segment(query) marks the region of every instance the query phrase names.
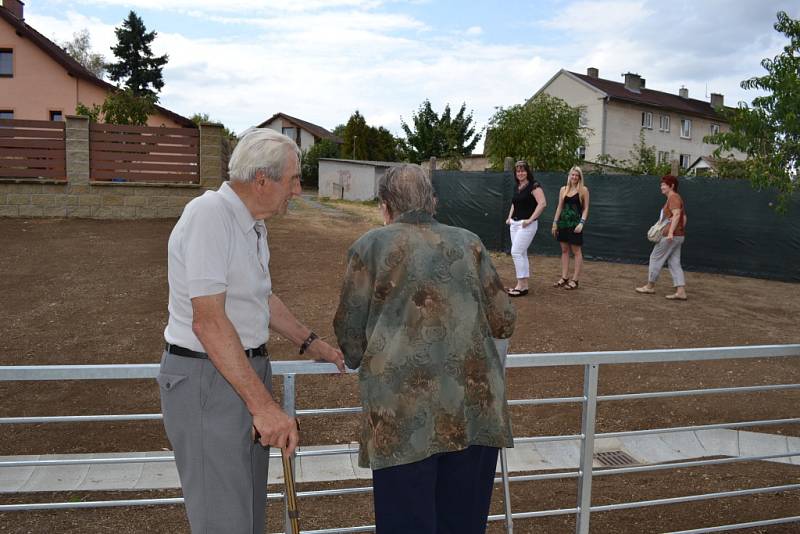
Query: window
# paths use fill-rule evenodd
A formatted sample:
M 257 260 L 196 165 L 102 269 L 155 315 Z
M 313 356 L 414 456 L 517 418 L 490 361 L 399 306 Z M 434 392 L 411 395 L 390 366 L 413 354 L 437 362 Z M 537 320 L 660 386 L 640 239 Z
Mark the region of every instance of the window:
M 691 163 L 690 160 L 690 154 L 680 154 L 680 158 L 679 163 L 681 168 L 685 169 L 688 168 Z
M 658 151 L 658 153 L 657 160 L 658 164 L 662 164 L 669 163 L 670 159 L 670 152 L 666 151 Z
M 292 127 L 283 127 L 282 130 L 282 134 L 290 138 L 290 139 L 295 140 L 296 138 L 296 128 Z
M 584 146 L 579 146 L 576 152 L 578 157 L 583 162 L 586 158 L 586 147 Z
M 652 113 L 650 112 L 642 112 L 642 119 L 641 126 L 644 128 L 652 129 Z
M 52 121 L 63 121 L 63 113 L 60 111 L 52 111 L 52 109 L 49 113 L 49 120 Z
M 4 48 L 0 50 L 0 77 L 13 77 L 13 50 Z
M 691 120 L 687 119 L 681 119 L 681 131 L 680 136 L 687 139 L 691 138 L 691 128 L 692 124 Z
M 669 132 L 670 130 L 670 119 L 669 115 L 660 115 L 659 130 L 663 132 Z
M 581 127 L 585 127 L 589 124 L 588 123 L 587 111 L 585 107 L 580 107 L 579 110 L 580 115 L 579 116 L 579 126 Z
M 710 132 L 713 136 L 713 134 L 717 134 L 720 132 L 720 128 L 719 124 L 713 124 L 713 122 L 710 126 Z
M 14 115 L 13 111 L 9 110 L 0 110 L 0 119 L 13 119 Z

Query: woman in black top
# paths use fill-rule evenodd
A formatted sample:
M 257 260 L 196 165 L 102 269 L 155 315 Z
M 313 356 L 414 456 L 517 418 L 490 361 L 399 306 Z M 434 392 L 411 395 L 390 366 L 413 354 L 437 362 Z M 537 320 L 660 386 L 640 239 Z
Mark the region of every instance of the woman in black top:
M 578 288 L 580 275 L 583 263 L 582 251 L 583 239 L 583 229 L 589 213 L 589 190 L 585 187 L 582 171 L 578 166 L 574 166 L 569 172 L 566 185 L 561 188 L 559 195 L 559 201 L 552 227 L 552 234 L 560 242 L 561 250 L 561 277 L 553 286 L 570 290 Z M 575 259 L 573 278 L 568 279 L 570 249 Z
M 523 296 L 528 294 L 529 263 L 527 251 L 538 229 L 538 218 L 546 206 L 546 202 L 543 190 L 538 182 L 534 180 L 532 171 L 526 161 L 521 160 L 515 164 L 515 177 L 517 182 L 511 206 L 506 222 L 510 227 L 510 235 L 512 244 L 511 253 L 515 268 L 517 281 L 515 287 L 507 289 L 508 294 L 513 297 Z

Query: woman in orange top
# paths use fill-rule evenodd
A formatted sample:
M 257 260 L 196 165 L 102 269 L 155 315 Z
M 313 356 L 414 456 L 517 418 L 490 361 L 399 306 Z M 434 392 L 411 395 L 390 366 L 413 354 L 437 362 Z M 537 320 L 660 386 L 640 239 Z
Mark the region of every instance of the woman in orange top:
M 685 279 L 680 262 L 681 247 L 685 239 L 685 229 L 687 218 L 683 200 L 678 193 L 678 179 L 670 174 L 662 177 L 660 185 L 661 191 L 667 198 L 661 213 L 660 221 L 668 219 L 669 223 L 663 230 L 663 237 L 654 247 L 650 256 L 649 265 L 648 282 L 643 286 L 635 288 L 638 293 L 647 294 L 655 293 L 654 287 L 665 262 L 668 265 L 675 289 L 675 293 L 666 295 L 667 300 L 686 300 Z

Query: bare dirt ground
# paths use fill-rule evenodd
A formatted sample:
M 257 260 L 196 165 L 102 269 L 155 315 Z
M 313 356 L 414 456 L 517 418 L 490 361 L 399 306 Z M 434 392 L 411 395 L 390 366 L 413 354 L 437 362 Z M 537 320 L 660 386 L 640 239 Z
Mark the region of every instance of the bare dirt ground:
M 0 219 L 0 364 L 156 363 L 160 356 L 167 311 L 166 242 L 175 220 L 121 221 Z M 799 343 L 800 285 L 702 273 L 687 273 L 688 302 L 670 302 L 662 297 L 669 291 L 669 275 L 665 271 L 656 295 L 637 295 L 632 288 L 644 281 L 646 266 L 588 262 L 578 291 L 569 292 L 550 287 L 559 274 L 558 258 L 532 256 L 532 294 L 515 300 L 519 319 L 511 348 L 512 353 L 588 351 Z M 333 341 L 332 325 L 348 245 L 376 223 L 374 207 L 348 206 L 347 213 L 299 201 L 288 216 L 268 223 L 274 290 L 305 323 Z M 597 425 L 600 432 L 709 423 L 797 417 L 798 391 L 785 393 L 724 395 L 600 404 Z M 159 412 L 158 391 L 153 380 L 31 383 L 0 383 L 0 416 L 153 413 Z M 798 359 L 608 366 L 600 368 L 600 393 L 615 393 L 800 382 Z M 157 450 L 170 447 L 159 422 L 5 426 L 0 434 L 0 455 Z M 797 467 L 762 464 L 597 479 L 594 504 L 799 482 Z M 799 493 L 598 514 L 592 532 L 634 533 L 672 530 L 797 514 L 800 498 Z M 181 507 L 0 514 L 0 532 L 183 532 L 187 530 Z M 508 379 L 509 398 L 569 396 L 581 392 L 582 369 L 558 368 L 510 371 Z M 572 404 L 513 409 L 515 436 L 579 433 L 579 410 Z M 304 500 L 305 528 L 371 523 L 369 496 Z M 355 377 L 298 377 L 298 408 L 359 405 Z M 561 484 L 537 482 L 515 485 L 515 511 L 575 506 L 575 483 L 571 480 Z M 350 442 L 357 437 L 355 416 L 309 417 L 302 421 L 302 441 L 306 445 Z M 575 529 L 571 519 L 523 520 L 514 525 L 518 532 L 569 532 Z M 93 495 L 26 495 L 0 497 L 1 503 L 98 498 Z M 298 359 L 296 348 L 274 334 L 269 343 L 273 360 Z M 508 256 L 497 254 L 494 261 L 505 283 L 513 284 L 513 264 Z M 760 429 L 800 436 L 797 425 Z M 797 524 L 750 532 L 797 532 Z M 271 506 L 273 516 L 281 515 L 277 506 Z

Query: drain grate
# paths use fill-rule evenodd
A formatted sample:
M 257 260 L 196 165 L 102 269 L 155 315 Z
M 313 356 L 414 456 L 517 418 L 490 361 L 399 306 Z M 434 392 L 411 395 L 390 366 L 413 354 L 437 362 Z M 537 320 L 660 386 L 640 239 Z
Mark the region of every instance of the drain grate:
M 640 464 L 636 460 L 627 453 L 620 450 L 616 450 L 614 451 L 599 452 L 594 454 L 594 459 L 600 463 L 603 467 L 620 467 Z

